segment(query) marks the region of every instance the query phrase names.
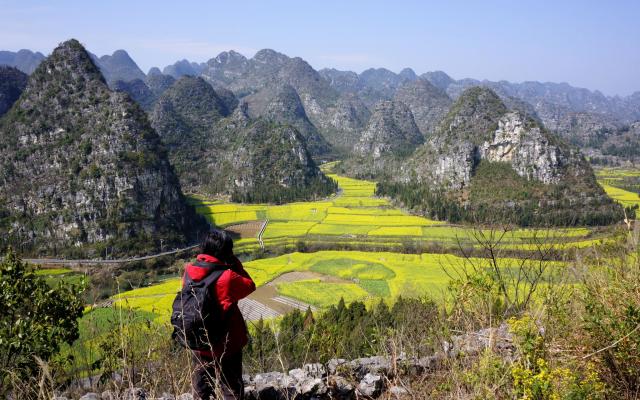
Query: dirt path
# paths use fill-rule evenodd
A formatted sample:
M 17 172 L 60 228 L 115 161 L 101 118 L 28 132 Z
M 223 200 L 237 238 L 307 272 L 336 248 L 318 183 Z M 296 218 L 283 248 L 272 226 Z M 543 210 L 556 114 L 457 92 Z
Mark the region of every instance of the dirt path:
M 276 287 L 280 283 L 286 283 L 312 279 L 318 279 L 324 282 L 335 283 L 346 283 L 351 282 L 346 280 L 310 271 L 296 271 L 283 274 L 266 284 L 257 288 L 250 296 L 239 303 L 241 309 L 246 320 L 253 321 L 257 320 L 261 317 L 265 319 L 275 317 L 291 311 L 297 309 L 305 311 L 309 308 L 313 311 L 317 311 L 317 308 L 307 303 L 288 297 L 279 294 Z

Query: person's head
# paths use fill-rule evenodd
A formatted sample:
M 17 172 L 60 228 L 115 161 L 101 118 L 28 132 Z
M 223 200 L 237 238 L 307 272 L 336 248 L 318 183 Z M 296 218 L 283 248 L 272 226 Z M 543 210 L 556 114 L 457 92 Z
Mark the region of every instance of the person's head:
M 207 233 L 201 245 L 201 253 L 209 255 L 217 258 L 220 260 L 228 260 L 233 254 L 233 241 L 231 235 L 226 232 L 225 230 L 213 229 Z

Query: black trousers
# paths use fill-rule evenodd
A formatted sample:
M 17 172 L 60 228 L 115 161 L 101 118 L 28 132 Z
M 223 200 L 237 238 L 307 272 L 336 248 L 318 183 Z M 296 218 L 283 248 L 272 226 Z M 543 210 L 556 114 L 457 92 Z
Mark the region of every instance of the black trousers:
M 195 392 L 195 398 L 203 400 L 217 399 L 232 400 L 244 400 L 244 383 L 242 377 L 242 350 L 234 354 L 225 354 L 221 359 L 206 357 L 194 352 L 192 357 L 194 369 L 192 377 L 192 385 Z

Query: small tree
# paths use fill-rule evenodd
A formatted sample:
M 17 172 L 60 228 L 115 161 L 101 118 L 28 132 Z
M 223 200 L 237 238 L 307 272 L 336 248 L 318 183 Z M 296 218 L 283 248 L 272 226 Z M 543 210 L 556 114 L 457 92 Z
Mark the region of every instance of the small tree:
M 24 262 L 10 250 L 0 264 L 0 327 L 0 387 L 7 389 L 7 381 L 11 375 L 18 378 L 31 376 L 38 368 L 38 359 L 47 360 L 57 352 L 61 343 L 72 343 L 78 336 L 78 319 L 83 313 L 83 303 L 80 296 L 81 286 L 58 283 L 57 287 L 52 287 L 41 277 L 36 274 L 33 266 Z M 4 390 L 0 389 L 0 395 Z

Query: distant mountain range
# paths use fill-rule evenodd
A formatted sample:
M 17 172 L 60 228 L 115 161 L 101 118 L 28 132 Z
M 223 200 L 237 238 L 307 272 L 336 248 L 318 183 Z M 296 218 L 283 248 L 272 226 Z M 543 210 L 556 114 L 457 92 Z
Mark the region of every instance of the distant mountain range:
M 101 57 L 91 55 L 111 87 L 130 93 L 147 110 L 167 86 L 153 89 L 159 79 L 167 81 L 185 76 L 201 76 L 217 88 L 228 88 L 247 103 L 250 115 L 255 116 L 265 110 L 266 97 L 273 97 L 281 85 L 289 85 L 296 91 L 304 107 L 305 115 L 332 145 L 339 151 L 350 151 L 360 135 L 352 133 L 364 129 L 375 104 L 383 100 L 400 100 L 409 106 L 421 131 L 432 130 L 449 105 L 467 88 L 475 86 L 490 87 L 511 108 L 523 111 L 543 124 L 546 128 L 563 136 L 578 146 L 596 149 L 595 155 L 601 154 L 603 149 L 617 149 L 616 155 L 631 152 L 628 148 L 621 149 L 610 144 L 620 143 L 630 124 L 640 120 L 640 91 L 626 97 L 606 96 L 597 91 L 574 87 L 566 83 L 532 82 L 517 83 L 470 79 L 455 80 L 442 71 L 427 72 L 419 76 L 409 67 L 397 74 L 384 68 L 369 69 L 359 73 L 329 69 L 315 70 L 302 59 L 290 57 L 266 48 L 249 59 L 234 51 L 224 52 L 204 63 L 181 60 L 160 70 L 153 67 L 146 76 L 123 49 Z M 6 51 L 0 52 L 0 63 L 16 67 L 29 75 L 44 57 L 41 53 L 21 50 L 16 53 Z M 437 101 L 437 105 L 427 101 Z M 148 87 L 148 92 L 141 83 Z
M 563 84 L 530 82 L 520 83 L 455 80 L 439 70 L 419 76 L 408 67 L 397 74 L 381 67 L 360 73 L 330 69 L 316 71 L 306 61 L 265 48 L 249 59 L 234 51 L 223 52 L 203 64 L 182 60 L 161 70 L 153 67 L 146 75 L 123 49 L 101 57 L 86 52 L 76 40 L 63 44 L 43 62 L 41 54 L 27 51 L 0 53 L 8 66 L 0 69 L 0 152 L 3 164 L 0 204 L 0 223 L 11 227 L 10 243 L 30 243 L 35 252 L 72 244 L 89 252 L 124 238 L 152 238 L 162 231 L 179 244 L 189 239 L 185 224 L 194 218 L 180 190 L 250 202 L 283 202 L 324 197 L 337 188 L 318 168 L 318 161 L 341 159 L 341 173 L 378 180 L 380 194 L 389 195 L 417 212 L 453 222 L 495 218 L 524 225 L 607 224 L 621 219 L 622 210 L 602 193 L 590 167 L 575 145 L 599 161 L 614 162 L 640 158 L 640 92 L 622 99 Z M 177 220 L 166 221 L 158 216 L 157 209 L 171 210 Z M 39 183 L 37 191 L 23 186 L 26 181 Z M 63 232 L 53 229 L 51 223 L 64 227 Z

